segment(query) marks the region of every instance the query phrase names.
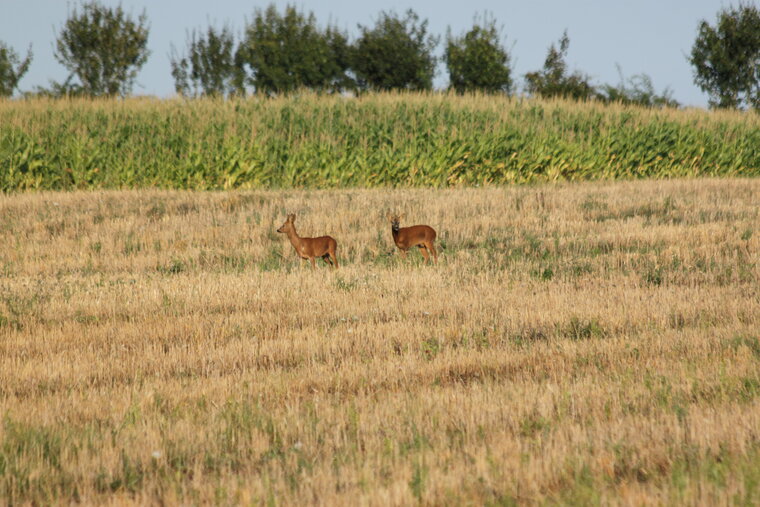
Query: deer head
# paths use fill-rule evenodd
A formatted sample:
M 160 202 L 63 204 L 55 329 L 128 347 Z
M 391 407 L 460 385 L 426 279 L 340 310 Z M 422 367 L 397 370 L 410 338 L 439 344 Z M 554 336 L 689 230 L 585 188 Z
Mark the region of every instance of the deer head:
M 277 231 L 279 233 L 287 233 L 294 230 L 294 223 L 296 216 L 295 214 L 288 214 L 286 220 L 283 224 Z
M 404 215 L 392 214 L 389 211 L 386 215 L 387 218 L 391 224 L 393 232 L 394 231 L 398 231 L 400 227 L 400 222 Z

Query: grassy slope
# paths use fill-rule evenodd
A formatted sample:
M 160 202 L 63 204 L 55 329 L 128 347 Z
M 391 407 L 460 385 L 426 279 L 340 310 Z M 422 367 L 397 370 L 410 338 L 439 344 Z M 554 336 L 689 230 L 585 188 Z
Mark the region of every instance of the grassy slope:
M 757 175 L 760 171 L 760 116 L 753 113 L 658 110 L 629 107 L 510 99 L 485 96 L 412 95 L 371 95 L 358 99 L 307 95 L 273 100 L 239 100 L 155 101 L 136 99 L 121 101 L 0 101 L 0 161 L 5 169 L 0 176 L 0 190 L 158 187 L 193 189 L 412 186 L 451 186 L 540 181 Z
M 156 192 L 35 193 L 0 197 L 0 413 L 0 497 L 15 503 L 86 502 L 238 503 L 271 500 L 288 504 L 551 502 L 600 503 L 760 503 L 757 429 L 760 425 L 760 317 L 756 179 L 581 184 L 497 189 L 280 191 L 232 193 Z M 394 254 L 389 229 L 381 214 L 390 207 L 437 228 L 443 250 L 438 267 L 420 266 L 418 253 L 404 263 Z M 300 266 L 285 238 L 273 232 L 289 211 L 297 211 L 299 231 L 305 235 L 333 234 L 338 240 L 342 266 L 337 272 Z

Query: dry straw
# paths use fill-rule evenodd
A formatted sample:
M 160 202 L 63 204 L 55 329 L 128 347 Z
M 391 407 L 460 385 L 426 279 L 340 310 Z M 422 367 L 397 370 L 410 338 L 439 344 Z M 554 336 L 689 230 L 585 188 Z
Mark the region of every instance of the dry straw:
M 0 396 L 0 498 L 9 503 L 110 503 L 445 504 L 524 503 L 701 504 L 758 503 L 760 407 L 757 180 L 703 180 L 485 189 L 285 191 L 200 193 L 152 191 L 20 194 L 0 197 Z M 300 233 L 313 236 L 329 232 L 339 241 L 341 268 L 312 270 L 298 261 L 284 238 L 273 231 L 291 210 L 298 214 Z M 396 252 L 383 211 L 390 208 L 436 228 L 441 249 L 438 266 L 425 266 L 415 251 L 403 262 Z

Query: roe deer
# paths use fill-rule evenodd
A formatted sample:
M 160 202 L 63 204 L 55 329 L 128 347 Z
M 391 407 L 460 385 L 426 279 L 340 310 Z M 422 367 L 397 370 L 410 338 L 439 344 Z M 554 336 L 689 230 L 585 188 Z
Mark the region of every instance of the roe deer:
M 315 258 L 320 257 L 337 269 L 338 267 L 338 261 L 336 255 L 337 243 L 335 239 L 329 236 L 325 236 L 313 238 L 302 238 L 298 236 L 294 224 L 296 218 L 295 214 L 288 214 L 286 221 L 277 231 L 279 233 L 285 233 L 299 256 L 303 259 L 309 259 L 313 270 L 315 267 Z
M 434 244 L 436 233 L 434 229 L 426 225 L 416 225 L 408 227 L 400 228 L 400 224 L 401 216 L 388 214 L 387 217 L 391 223 L 394 242 L 401 252 L 404 259 L 408 250 L 414 246 L 418 247 L 426 262 L 430 262 L 430 252 L 433 256 L 434 262 L 437 263 L 437 253 Z

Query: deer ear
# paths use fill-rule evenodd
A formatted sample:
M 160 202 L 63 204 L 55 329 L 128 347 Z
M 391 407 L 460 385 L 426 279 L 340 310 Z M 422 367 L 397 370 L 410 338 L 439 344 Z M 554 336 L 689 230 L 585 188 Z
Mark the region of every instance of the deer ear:
M 296 215 L 294 214 L 288 214 L 288 221 L 292 222 L 291 223 L 295 221 Z

